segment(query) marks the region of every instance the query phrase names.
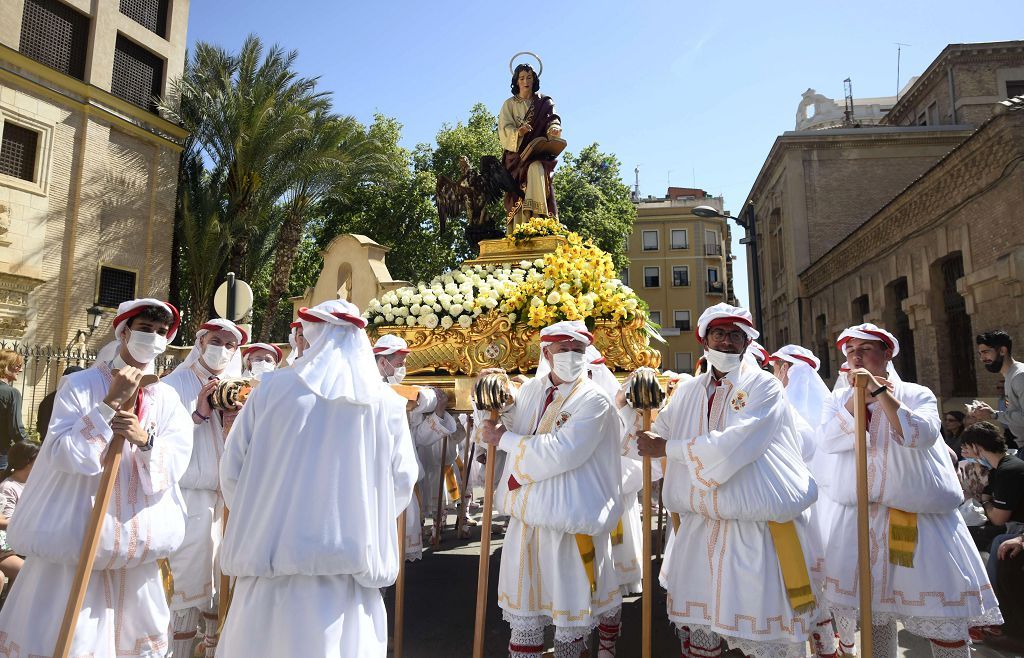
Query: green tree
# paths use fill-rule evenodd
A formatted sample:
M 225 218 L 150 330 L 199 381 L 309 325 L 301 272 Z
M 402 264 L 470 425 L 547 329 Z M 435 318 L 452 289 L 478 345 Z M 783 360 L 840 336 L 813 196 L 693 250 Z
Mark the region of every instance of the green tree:
M 636 211 L 631 199 L 630 188 L 622 182 L 620 174 L 621 162 L 613 155 L 600 152 L 597 143 L 584 147 L 576 156 L 568 152 L 563 153 L 562 162 L 555 171 L 552 182 L 558 208 L 559 220 L 571 230 L 591 239 L 601 248 L 612 255 L 616 267 L 620 269 L 629 263 L 626 255 L 628 238 L 632 231 L 636 216 Z

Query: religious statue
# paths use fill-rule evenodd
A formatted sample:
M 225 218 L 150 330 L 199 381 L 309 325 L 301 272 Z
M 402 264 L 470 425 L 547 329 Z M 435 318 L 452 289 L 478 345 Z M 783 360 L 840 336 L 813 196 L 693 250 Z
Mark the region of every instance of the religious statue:
M 496 156 L 486 155 L 481 157 L 479 167 L 474 169 L 465 155 L 459 158 L 460 177 L 454 181 L 443 175 L 438 175 L 435 191 L 435 199 L 438 211 L 440 234 L 444 234 L 448 222 L 465 213 L 467 219 L 466 230 L 466 240 L 476 249 L 481 240 L 498 238 L 502 236 L 501 230 L 487 214 L 487 207 L 505 194 L 513 194 L 519 191 L 515 181 Z
M 498 124 L 499 139 L 504 151 L 502 163 L 518 186 L 514 192 L 506 192 L 504 199 L 508 232 L 533 217 L 557 217 L 557 208 L 551 183 L 551 176 L 557 162 L 557 156 L 567 145 L 561 138 L 561 122 L 551 97 L 539 93 L 543 64 L 534 53 L 520 52 L 510 60 L 509 67 L 512 74 L 511 87 L 512 96 L 504 102 L 499 115 Z M 525 63 L 512 67 L 518 55 L 531 55 L 538 61 L 538 71 Z

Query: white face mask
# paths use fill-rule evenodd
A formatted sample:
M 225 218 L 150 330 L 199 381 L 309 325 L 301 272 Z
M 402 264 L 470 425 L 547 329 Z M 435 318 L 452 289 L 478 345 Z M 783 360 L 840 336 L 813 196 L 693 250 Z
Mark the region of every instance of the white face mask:
M 208 345 L 203 352 L 203 359 L 208 367 L 214 370 L 219 371 L 225 369 L 230 363 L 233 353 L 226 346 Z
M 566 382 L 573 382 L 580 378 L 586 369 L 585 354 L 578 352 L 567 351 L 558 353 L 552 355 L 552 370 L 560 379 Z
M 743 357 L 742 353 L 736 354 L 732 354 L 709 349 L 705 351 L 705 356 L 709 364 L 722 373 L 728 373 L 736 369 L 741 365 Z
M 275 364 L 265 361 L 257 361 L 250 364 L 250 373 L 254 378 L 259 379 L 264 373 L 273 371 L 275 368 Z
M 144 364 L 150 363 L 158 356 L 166 350 L 168 342 L 165 336 L 152 332 L 133 331 L 129 329 L 129 336 L 126 345 L 129 353 L 135 361 Z
M 400 367 L 395 367 L 392 375 L 385 376 L 389 384 L 400 384 L 406 376 L 406 369 L 405 365 Z

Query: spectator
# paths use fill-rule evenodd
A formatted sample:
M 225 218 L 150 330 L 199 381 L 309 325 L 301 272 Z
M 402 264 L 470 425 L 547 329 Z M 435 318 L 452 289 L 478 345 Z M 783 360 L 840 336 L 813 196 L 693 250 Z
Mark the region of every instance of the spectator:
M 984 639 L 986 645 L 995 649 L 1019 655 L 1024 654 L 1024 537 L 1019 534 L 1002 543 L 998 550 L 997 578 L 993 582 L 1004 621 L 1000 634 L 987 634 Z
M 17 442 L 28 438 L 22 421 L 21 406 L 22 399 L 19 391 L 13 387 L 13 383 L 17 376 L 24 370 L 24 360 L 21 355 L 11 350 L 1 350 L 0 355 L 0 471 L 6 470 L 8 465 L 8 455 L 10 448 Z
M 960 436 L 964 429 L 965 414 L 959 411 L 951 411 L 944 414 L 942 435 L 946 443 L 956 454 L 958 460 L 962 458 Z
M 1016 361 L 1012 358 L 1012 339 L 1005 331 L 997 330 L 983 333 L 976 337 L 979 358 L 988 372 L 1001 374 L 1004 380 L 1006 411 L 998 411 L 985 404 L 973 412 L 969 418 L 970 422 L 983 421 L 995 421 L 1007 427 L 1017 439 L 1017 446 L 1021 448 L 1024 440 L 1024 364 Z
M 37 428 L 40 438 L 40 442 L 44 441 L 52 414 L 54 401 L 56 394 L 56 389 L 46 395 L 40 403 L 38 408 L 37 419 Z M 83 370 L 83 368 L 78 366 L 67 366 L 62 374 L 62 377 L 75 372 Z
M 997 395 L 997 406 L 995 411 L 1004 413 L 1007 409 L 1007 400 L 1005 390 L 1004 381 L 1001 379 L 996 383 L 995 388 Z M 1004 433 L 1008 447 L 1015 448 L 1017 444 L 1015 435 L 1006 427 Z
M 988 485 L 981 494 L 981 500 L 988 522 L 980 526 L 971 527 L 970 531 L 979 551 L 989 551 L 994 539 L 1008 533 L 1015 533 L 1024 519 L 1024 460 L 1006 453 L 1006 445 L 1000 428 L 990 422 L 982 421 L 969 426 L 961 436 L 963 457 L 981 460 L 992 468 L 988 473 Z
M 10 464 L 4 473 L 4 478 L 0 485 L 0 571 L 11 583 L 18 574 L 24 562 L 23 558 L 14 553 L 7 544 L 6 529 L 39 451 L 39 446 L 29 441 L 19 441 L 9 450 Z

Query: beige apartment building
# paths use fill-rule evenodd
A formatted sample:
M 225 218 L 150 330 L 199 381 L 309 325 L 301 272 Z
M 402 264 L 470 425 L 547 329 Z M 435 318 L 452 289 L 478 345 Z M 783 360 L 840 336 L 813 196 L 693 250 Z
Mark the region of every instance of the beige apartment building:
M 109 338 L 114 309 L 123 300 L 139 296 L 167 297 L 169 284 L 178 162 L 185 131 L 156 114 L 153 98 L 167 94 L 169 82 L 180 75 L 184 67 L 189 0 L 3 0 L 0 9 L 0 339 L 50 351 L 76 344 L 93 350 Z M 27 386 L 53 385 L 57 375 L 49 368 L 29 363 L 25 375 Z M 97 330 L 89 334 L 87 310 L 95 306 L 106 314 Z M 33 402 L 26 390 L 26 407 Z
M 724 301 L 735 303 L 732 284 L 732 263 L 729 228 L 725 219 L 701 218 L 692 213 L 693 208 L 706 204 L 723 213 L 723 197 L 714 197 L 699 189 L 670 187 L 665 197 L 648 197 L 636 201 L 637 216 L 633 232 L 630 236 L 627 253 L 630 263 L 620 276 L 648 303 L 652 321 L 662 327 L 661 334 L 666 343 L 651 342 L 662 352 L 662 368 L 690 374 L 703 351 L 694 334 L 697 319 L 706 307 Z
M 777 138 L 743 206 L 754 219 L 750 274 L 759 273 L 763 337 L 769 350 L 794 341 L 814 350 L 822 361 L 822 376 L 834 379 L 840 358 L 833 341 L 845 326 L 868 321 L 884 324 L 901 340 L 901 352 L 894 362 L 903 376 L 932 388 L 952 409 L 966 397 L 993 397 L 998 377 L 978 368 L 973 335 L 989 329 L 1003 327 L 1019 340 L 1024 336 L 1024 240 L 1020 232 L 1024 195 L 1019 164 L 1024 155 L 1024 111 L 1009 110 L 1001 101 L 1024 94 L 1024 41 L 948 45 L 874 125 L 791 131 Z

